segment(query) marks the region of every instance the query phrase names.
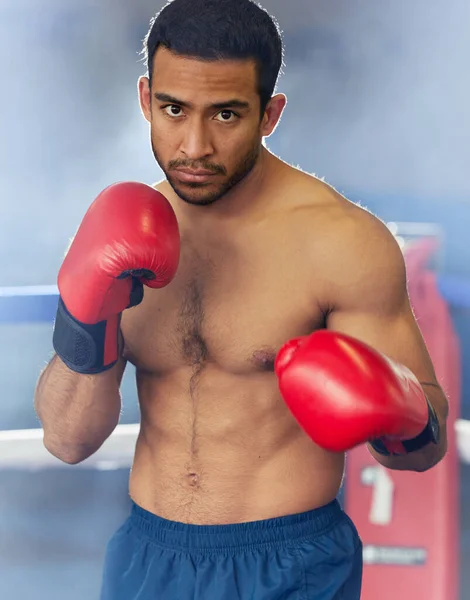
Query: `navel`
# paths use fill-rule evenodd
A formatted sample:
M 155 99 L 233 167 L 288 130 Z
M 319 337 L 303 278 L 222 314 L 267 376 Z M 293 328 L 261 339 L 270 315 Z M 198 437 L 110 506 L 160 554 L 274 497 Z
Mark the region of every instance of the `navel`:
M 198 474 L 194 472 L 190 472 L 186 474 L 186 480 L 188 484 L 191 488 L 198 488 L 200 484 L 200 478 Z

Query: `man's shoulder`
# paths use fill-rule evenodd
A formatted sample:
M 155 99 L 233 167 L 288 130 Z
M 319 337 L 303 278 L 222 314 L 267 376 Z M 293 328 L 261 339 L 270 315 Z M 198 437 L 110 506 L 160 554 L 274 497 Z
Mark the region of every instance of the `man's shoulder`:
M 300 172 L 295 175 L 296 181 L 293 191 L 296 197 L 290 219 L 285 220 L 299 233 L 312 260 L 316 262 L 320 256 L 326 269 L 331 269 L 341 274 L 378 269 L 392 268 L 403 269 L 403 255 L 395 238 L 385 223 L 363 205 L 349 200 L 342 194 L 317 177 Z
M 292 216 L 299 215 L 307 228 L 314 228 L 325 232 L 329 237 L 350 238 L 357 241 L 362 238 L 370 240 L 371 236 L 375 239 L 389 240 L 393 237 L 385 223 L 365 206 L 349 199 L 319 177 L 294 169 L 292 175 L 292 183 L 289 194 L 294 201 L 288 205 Z

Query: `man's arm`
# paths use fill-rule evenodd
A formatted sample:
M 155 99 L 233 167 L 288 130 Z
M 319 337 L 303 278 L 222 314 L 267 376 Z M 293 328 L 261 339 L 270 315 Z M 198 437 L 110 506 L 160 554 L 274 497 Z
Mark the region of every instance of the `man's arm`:
M 118 424 L 121 407 L 121 399 L 119 389 L 126 363 L 123 358 L 119 359 L 116 365 L 107 371 L 92 375 L 79 374 L 71 370 L 55 355 L 40 376 L 35 392 L 34 401 L 35 408 L 44 430 L 44 444 L 49 452 L 64 462 L 74 464 L 83 461 L 99 449 Z
M 59 300 L 53 335 L 53 344 L 56 356 L 41 375 L 35 394 L 35 407 L 44 429 L 44 444 L 50 452 L 65 462 L 73 463 L 80 462 L 95 452 L 112 432 L 119 421 L 121 402 L 119 389 L 126 362 L 123 356 L 125 345 L 121 330 L 127 318 L 127 309 L 138 306 L 143 298 L 143 286 L 158 288 L 169 284 L 175 275 L 179 260 L 179 232 L 176 217 L 168 200 L 149 186 L 136 182 L 122 182 L 108 187 L 99 194 L 86 213 L 68 250 L 58 274 Z
M 343 241 L 331 258 L 339 267 L 335 268 L 335 280 L 329 281 L 330 309 L 327 321 L 328 328 L 354 337 L 366 343 L 394 361 L 409 368 L 421 383 L 424 393 L 436 412 L 440 425 L 440 440 L 438 445 L 431 443 L 421 449 L 403 456 L 384 456 L 369 448 L 375 459 L 381 464 L 391 469 L 401 470 L 424 471 L 435 465 L 444 457 L 447 447 L 446 424 L 448 412 L 448 401 L 436 378 L 433 365 L 410 305 L 407 291 L 405 266 L 402 252 L 392 235 L 382 223 L 367 213 L 359 211 L 357 226 L 345 228 Z

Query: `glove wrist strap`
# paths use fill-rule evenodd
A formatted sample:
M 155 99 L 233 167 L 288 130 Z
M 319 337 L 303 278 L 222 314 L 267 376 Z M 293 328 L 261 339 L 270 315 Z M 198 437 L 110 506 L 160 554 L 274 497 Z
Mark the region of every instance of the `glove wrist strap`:
M 421 450 L 430 443 L 438 444 L 440 436 L 440 428 L 437 416 L 434 409 L 428 399 L 426 399 L 428 406 L 428 423 L 422 432 L 414 438 L 406 440 L 397 440 L 386 438 L 381 438 L 370 441 L 370 446 L 379 454 L 386 456 L 397 456 L 404 455 Z
M 53 335 L 53 346 L 56 353 L 71 370 L 81 374 L 96 374 L 108 370 L 116 364 L 118 357 L 118 343 L 120 316 L 91 325 L 82 323 L 73 317 L 60 297 L 58 306 Z

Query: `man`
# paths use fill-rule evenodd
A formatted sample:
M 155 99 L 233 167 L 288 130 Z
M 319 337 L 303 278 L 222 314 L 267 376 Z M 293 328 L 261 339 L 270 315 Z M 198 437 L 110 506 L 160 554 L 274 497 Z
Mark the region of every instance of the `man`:
M 60 301 L 54 332 L 55 355 L 39 380 L 35 400 L 48 450 L 66 463 L 79 463 L 97 450 L 117 425 L 121 406 L 119 387 L 127 361 L 135 365 L 142 420 L 130 480 L 133 514 L 109 543 L 102 592 L 102 600 L 277 599 L 356 600 L 361 596 L 362 548 L 356 529 L 335 501 L 343 475 L 345 450 L 366 442 L 377 461 L 388 468 L 424 472 L 445 456 L 447 404 L 408 302 L 403 257 L 394 239 L 380 221 L 315 178 L 292 167 L 271 154 L 261 142 L 275 130 L 287 101 L 282 94 L 273 94 L 282 62 L 282 44 L 278 28 L 268 14 L 249 0 L 174 0 L 155 18 L 146 41 L 149 77 L 139 79 L 140 108 L 150 125 L 153 154 L 167 178 L 154 188 L 138 183 L 117 184 L 105 190 L 88 210 L 59 272 Z

